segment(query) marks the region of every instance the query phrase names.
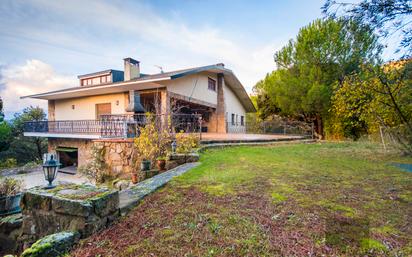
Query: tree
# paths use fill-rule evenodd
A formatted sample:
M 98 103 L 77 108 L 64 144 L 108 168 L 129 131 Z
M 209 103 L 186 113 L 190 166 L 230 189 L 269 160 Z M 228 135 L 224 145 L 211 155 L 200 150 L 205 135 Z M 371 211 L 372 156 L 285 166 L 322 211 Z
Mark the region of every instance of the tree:
M 375 36 L 368 27 L 362 26 L 355 22 L 345 22 L 341 20 L 336 21 L 331 19 L 324 20 L 318 19 L 300 30 L 295 40 L 290 40 L 288 44 L 273 55 L 278 69 L 265 78 L 263 82 L 258 83 L 255 88 L 259 89 L 262 95 L 267 95 L 270 99 L 270 104 L 276 107 L 280 114 L 297 117 L 297 118 L 315 122 L 315 130 L 321 138 L 324 134 L 323 124 L 329 117 L 329 111 L 335 83 L 341 83 L 347 75 L 360 70 L 360 65 L 364 63 L 380 63 L 379 55 L 382 49 Z
M 8 149 L 13 138 L 12 139 L 11 129 L 10 125 L 5 121 L 4 122 L 3 103 L 1 96 L 0 99 L 0 152 Z
M 4 121 L 4 117 L 3 106 L 3 102 L 1 96 L 0 99 L 0 123 Z
M 0 152 L 8 149 L 13 139 L 10 126 L 7 122 L 3 121 L 4 122 L 0 122 Z
M 382 66 L 365 65 L 360 73 L 347 76 L 333 98 L 333 111 L 338 118 L 344 123 L 349 122 L 355 122 L 351 126 L 362 124 L 367 127 L 369 132 L 376 131 L 379 126 L 383 126 L 400 145 L 405 152 L 412 154 L 412 60 L 406 60 L 402 61 L 392 62 Z
M 326 0 L 326 1 L 322 9 L 324 14 L 331 18 L 341 17 L 345 20 L 349 21 L 353 20 L 357 22 L 368 26 L 381 36 L 386 38 L 401 34 L 401 40 L 397 49 L 398 53 L 400 51 L 404 52 L 405 57 L 412 55 L 412 49 L 411 45 L 412 41 L 412 1 L 408 0 L 362 0 L 356 3 L 344 3 L 333 0 Z
M 26 142 L 35 146 L 36 158 L 40 161 L 43 157 L 43 153 L 46 152 L 47 144 L 46 138 L 38 137 L 23 137 L 24 129 L 24 123 L 28 121 L 41 121 L 46 119 L 46 114 L 42 108 L 30 106 L 30 107 L 24 109 L 22 113 L 16 113 L 12 122 L 13 124 L 13 135 L 20 140 Z

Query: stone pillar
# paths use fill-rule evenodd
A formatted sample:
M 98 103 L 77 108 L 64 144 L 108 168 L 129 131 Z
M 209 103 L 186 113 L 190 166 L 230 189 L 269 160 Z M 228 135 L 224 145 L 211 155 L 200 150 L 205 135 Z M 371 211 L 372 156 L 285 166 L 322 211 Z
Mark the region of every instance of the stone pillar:
M 224 75 L 221 73 L 217 75 L 217 104 L 216 113 L 212 116 L 216 116 L 216 132 L 221 133 L 227 133 L 226 124 L 226 110 L 225 106 L 224 89 L 223 90 L 224 84 Z
M 167 129 L 168 127 L 168 123 L 169 115 L 171 115 L 172 114 L 170 108 L 170 97 L 168 92 L 167 89 L 165 89 L 160 92 L 160 114 L 162 114 L 161 118 L 162 128 Z
M 170 97 L 168 93 L 167 89 L 160 91 L 160 99 L 161 97 L 160 104 L 160 110 L 161 114 L 170 114 Z
M 48 120 L 51 121 L 55 121 L 55 100 L 48 100 Z

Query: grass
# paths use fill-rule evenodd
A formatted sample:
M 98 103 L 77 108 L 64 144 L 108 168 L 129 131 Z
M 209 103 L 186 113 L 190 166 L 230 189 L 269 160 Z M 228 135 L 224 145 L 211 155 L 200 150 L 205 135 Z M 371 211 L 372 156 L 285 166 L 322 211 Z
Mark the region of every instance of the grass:
M 72 252 L 73 256 L 261 256 L 303 256 L 314 255 L 337 256 L 412 256 L 412 173 L 402 171 L 387 164 L 394 161 L 411 163 L 412 159 L 391 154 L 384 154 L 375 145 L 363 143 L 321 143 L 250 147 L 237 147 L 206 151 L 201 157 L 201 165 L 175 179 L 162 189 L 148 197 L 133 211 L 116 225 L 86 240 Z M 99 247 L 98 242 L 106 242 L 105 247 Z

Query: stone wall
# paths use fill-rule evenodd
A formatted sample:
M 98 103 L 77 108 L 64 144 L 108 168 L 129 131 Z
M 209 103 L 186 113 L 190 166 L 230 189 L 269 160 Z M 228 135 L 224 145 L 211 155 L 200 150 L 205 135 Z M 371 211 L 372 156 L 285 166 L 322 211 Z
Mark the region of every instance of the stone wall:
M 48 141 L 48 152 L 51 153 L 56 153 L 56 149 L 59 147 L 67 147 L 78 148 L 78 166 L 86 165 L 89 161 L 91 158 L 91 151 L 90 151 L 93 143 L 92 140 L 82 139 L 78 139 L 56 138 L 49 138 Z
M 18 247 L 17 242 L 18 238 L 21 234 L 22 230 L 22 214 L 14 214 L 0 218 L 0 256 L 7 254 L 12 254 L 18 251 Z
M 144 179 L 145 175 L 140 170 L 140 165 L 133 165 L 134 144 L 133 139 L 107 139 L 93 140 L 71 139 L 57 139 L 51 138 L 49 141 L 49 152 L 55 152 L 57 147 L 73 147 L 78 148 L 78 165 L 81 166 L 86 165 L 92 158 L 92 150 L 93 146 L 99 149 L 104 148 L 105 157 L 104 155 L 105 162 L 109 170 L 114 177 L 126 178 L 129 179 L 132 172 L 139 172 L 139 178 Z M 197 161 L 193 154 L 183 155 L 175 154 L 172 158 L 167 160 L 167 169 L 173 168 L 184 163 Z
M 125 175 L 129 175 L 130 173 L 134 171 L 132 159 L 134 149 L 133 145 L 134 143 L 132 139 L 114 139 L 110 140 L 109 139 L 105 140 L 97 140 L 93 141 L 95 146 L 100 149 L 104 147 L 105 149 L 105 157 L 106 163 L 113 175 L 120 177 Z
M 116 191 L 84 185 L 65 184 L 60 185 L 53 189 L 44 189 L 41 187 L 37 187 L 30 189 L 24 193 L 21 204 L 23 217 L 22 234 L 19 241 L 24 243 L 24 249 L 40 238 L 57 232 L 66 231 L 78 231 L 82 238 L 86 237 L 106 227 L 119 217 L 119 196 L 118 191 Z

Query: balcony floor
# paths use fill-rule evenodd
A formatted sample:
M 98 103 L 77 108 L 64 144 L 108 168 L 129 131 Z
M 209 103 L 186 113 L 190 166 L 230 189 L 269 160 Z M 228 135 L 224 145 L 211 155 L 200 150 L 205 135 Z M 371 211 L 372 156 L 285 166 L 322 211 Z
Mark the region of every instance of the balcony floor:
M 257 134 L 235 133 L 202 133 L 202 140 L 201 140 L 203 144 L 211 143 L 242 142 L 246 143 L 251 142 L 259 142 L 282 141 L 288 141 L 293 140 L 304 139 L 308 137 L 295 135 L 267 134 Z

